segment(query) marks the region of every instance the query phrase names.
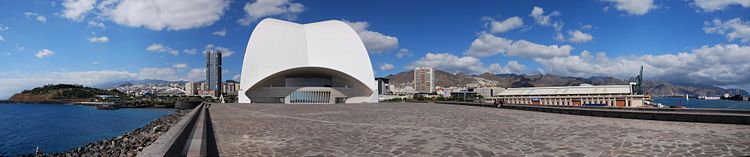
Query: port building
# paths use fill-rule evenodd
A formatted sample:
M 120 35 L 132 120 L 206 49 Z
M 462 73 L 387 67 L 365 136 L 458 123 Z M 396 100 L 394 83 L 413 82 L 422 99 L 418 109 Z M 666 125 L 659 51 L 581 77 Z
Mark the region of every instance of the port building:
M 583 85 L 579 86 L 545 87 L 508 88 L 499 92 L 494 98 L 496 100 L 502 100 L 504 103 L 515 104 L 548 105 L 573 106 L 601 106 L 624 107 L 644 107 L 644 95 L 640 94 L 634 90 L 634 85 L 604 85 L 600 86 Z
M 304 24 L 300 24 L 271 18 L 267 18 L 259 22 L 252 32 L 245 51 L 241 75 L 239 101 L 241 103 L 357 103 L 378 102 L 378 85 L 375 79 L 371 62 L 364 44 L 356 32 L 347 24 L 341 21 L 333 20 Z

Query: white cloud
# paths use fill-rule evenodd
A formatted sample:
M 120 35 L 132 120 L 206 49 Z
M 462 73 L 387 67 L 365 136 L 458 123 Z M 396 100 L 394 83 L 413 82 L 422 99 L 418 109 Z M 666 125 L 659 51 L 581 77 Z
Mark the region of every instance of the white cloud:
M 494 36 L 490 33 L 482 32 L 477 39 L 472 42 L 470 47 L 466 54 L 466 55 L 478 57 L 484 57 L 494 55 L 500 53 L 505 53 L 507 48 L 510 47 L 513 41 L 512 40 Z
M 94 36 L 87 39 L 87 40 L 92 43 L 105 43 L 109 41 L 109 38 L 105 36 L 98 37 Z
M 405 48 L 401 48 L 397 53 L 396 56 L 397 58 L 410 57 L 414 54 L 409 50 Z
M 208 50 L 218 50 L 222 53 L 222 57 L 228 57 L 234 54 L 234 51 L 228 48 L 223 47 L 214 45 L 215 44 L 208 44 L 205 46 L 205 50 L 204 53 Z
M 5 26 L 4 27 L 1 23 L 0 25 L 0 32 L 3 32 L 9 30 L 9 27 Z
M 188 67 L 188 65 L 184 63 L 180 63 L 178 64 L 174 64 L 172 67 L 179 70 L 180 69 L 184 69 Z
M 743 21 L 739 18 L 735 18 L 724 22 L 721 21 L 723 20 L 715 19 L 710 22 L 705 21 L 703 30 L 707 33 L 713 33 L 723 35 L 730 41 L 739 40 L 744 43 L 750 41 L 750 22 Z
M 223 30 L 217 31 L 212 33 L 212 35 L 220 36 L 222 37 L 226 36 L 227 30 L 225 29 L 221 29 Z
M 167 50 L 167 48 L 161 44 L 155 43 L 152 44 L 146 48 L 147 51 L 152 52 L 166 52 Z
M 493 19 L 489 19 L 490 31 L 493 33 L 501 33 L 518 28 L 522 27 L 524 25 L 522 19 L 516 16 L 508 18 L 502 21 L 497 21 Z
M 63 10 L 61 15 L 66 18 L 76 21 L 78 21 L 82 20 L 85 16 L 85 14 L 94 9 L 94 6 L 96 2 L 96 0 L 65 0 L 62 4 L 65 9 Z
M 38 14 L 39 13 L 30 12 L 26 12 L 24 13 L 27 18 L 30 19 L 32 18 L 40 22 L 45 23 L 46 23 L 47 19 L 46 17 Z
M 477 39 L 473 41 L 469 49 L 466 53 L 466 55 L 478 57 L 485 57 L 501 53 L 510 56 L 518 56 L 526 58 L 546 58 L 553 57 L 568 56 L 573 47 L 569 45 L 564 45 L 560 46 L 556 45 L 543 45 L 524 40 L 513 41 L 513 40 L 495 36 L 486 32 L 482 32 Z
M 166 52 L 170 54 L 175 56 L 179 54 L 179 50 L 170 48 L 159 43 L 153 43 L 145 49 L 147 50 L 145 51 L 154 52 Z
M 738 5 L 746 8 L 750 7 L 750 0 L 695 0 L 693 4 L 694 4 L 706 12 L 712 12 L 716 11 L 723 10 L 729 6 L 732 5 Z
M 87 23 L 88 27 L 97 28 L 104 29 L 107 27 L 103 24 L 105 23 L 94 21 L 90 21 Z
M 54 52 L 48 49 L 43 49 L 39 51 L 34 55 L 38 58 L 49 57 L 55 54 Z
M 239 74 L 234 75 L 232 78 L 234 79 L 232 80 L 239 81 L 241 80 L 241 75 Z
M 553 21 L 552 18 L 554 16 L 559 16 L 561 12 L 557 11 L 554 11 L 546 15 L 544 15 L 544 9 L 540 7 L 534 6 L 529 16 L 533 17 L 536 23 L 542 26 L 550 26 L 554 28 L 555 32 L 554 40 L 555 39 L 561 41 L 565 40 L 565 38 L 562 32 L 562 28 L 565 24 L 561 21 Z
M 260 19 L 265 17 L 280 16 L 286 19 L 291 20 L 295 20 L 298 14 L 305 11 L 305 6 L 299 3 L 295 3 L 290 0 L 258 0 L 252 3 L 249 2 L 245 4 L 244 8 L 243 8 L 246 14 L 244 18 L 237 20 L 241 25 L 246 26 Z
M 510 61 L 504 66 L 502 66 L 498 63 L 491 64 L 488 68 L 488 72 L 495 74 L 515 73 L 520 73 L 526 70 L 528 68 L 524 65 L 523 65 L 516 61 Z
M 544 11 L 543 8 L 535 6 L 534 6 L 529 16 L 533 17 L 536 23 L 541 25 L 548 26 L 552 24 L 552 20 L 551 17 L 554 16 L 558 16 L 561 14 L 557 11 L 555 11 L 550 13 L 546 15 L 544 15 Z
M 184 49 L 183 51 L 184 53 L 193 55 L 198 53 L 198 50 L 194 48 L 190 49 Z
M 653 2 L 653 0 L 604 0 L 611 3 L 612 4 L 614 4 L 616 9 L 620 11 L 624 11 L 631 15 L 644 15 L 651 10 L 656 9 L 657 7 Z
M 138 79 L 151 79 L 170 80 L 179 80 L 178 74 L 176 69 L 167 67 L 165 68 L 143 68 L 139 70 L 138 75 Z
M 427 53 L 426 55 L 418 60 L 415 61 L 410 65 L 406 67 L 412 69 L 416 67 L 431 67 L 452 73 L 456 73 L 461 72 L 471 74 L 476 74 L 488 72 L 493 73 L 499 73 L 518 72 L 522 71 L 527 68 L 515 61 L 508 62 L 507 66 L 501 66 L 497 63 L 492 64 L 486 67 L 484 65 L 478 58 L 470 56 L 459 57 L 449 53 Z
M 398 40 L 396 37 L 385 35 L 381 33 L 367 30 L 369 23 L 364 21 L 356 22 L 352 22 L 344 20 L 343 21 L 352 27 L 358 34 L 362 40 L 365 46 L 369 53 L 382 53 L 387 50 L 394 49 L 398 47 Z
M 5 38 L 4 37 L 0 35 L 0 42 L 4 42 L 5 40 Z
M 741 46 L 734 44 L 724 45 L 704 46 L 700 48 L 694 49 L 689 52 L 683 52 L 659 55 L 628 56 L 611 59 L 607 57 L 605 53 L 601 52 L 593 56 L 586 51 L 577 56 L 573 56 L 549 58 L 539 58 L 534 60 L 544 66 L 548 72 L 570 76 L 613 76 L 623 78 L 627 78 L 635 76 L 642 64 L 644 67 L 644 73 L 645 77 L 679 82 L 696 83 L 717 85 L 721 86 L 726 85 L 743 85 L 750 81 L 750 73 L 745 72 L 750 70 L 750 63 L 745 59 L 750 58 L 750 46 Z
M 383 71 L 388 71 L 394 69 L 394 65 L 393 64 L 385 63 L 381 63 L 379 67 L 380 70 Z
M 187 80 L 196 81 L 201 81 L 206 79 L 205 73 L 206 75 L 206 69 L 204 68 L 197 68 L 189 71 L 187 75 Z
M 100 15 L 109 19 L 118 24 L 133 27 L 142 27 L 158 31 L 166 29 L 169 30 L 182 30 L 202 27 L 210 25 L 219 20 L 224 13 L 229 4 L 228 0 L 123 0 L 119 1 L 104 1 L 99 5 Z
M 579 30 L 574 30 L 576 31 L 568 31 L 568 33 L 570 36 L 568 39 L 568 41 L 576 43 L 584 43 L 593 40 L 593 36 L 591 34 L 587 33 L 585 33 Z

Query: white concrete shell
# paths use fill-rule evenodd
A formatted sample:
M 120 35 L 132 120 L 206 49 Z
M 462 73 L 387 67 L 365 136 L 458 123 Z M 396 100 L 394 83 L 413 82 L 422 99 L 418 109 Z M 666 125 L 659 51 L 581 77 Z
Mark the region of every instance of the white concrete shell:
M 252 98 L 259 99 L 265 95 L 277 95 L 281 94 L 290 95 L 289 92 L 311 90 L 329 90 L 337 97 L 346 97 L 346 103 L 377 102 L 377 85 L 370 60 L 366 49 L 362 41 L 355 31 L 348 25 L 340 21 L 332 20 L 306 24 L 301 24 L 268 18 L 261 21 L 253 31 L 245 51 L 241 76 L 239 102 L 244 103 L 258 102 Z M 278 87 L 279 80 L 291 75 L 298 76 L 321 76 L 330 78 L 329 82 L 334 85 L 327 87 Z M 290 103 L 287 96 L 286 103 Z

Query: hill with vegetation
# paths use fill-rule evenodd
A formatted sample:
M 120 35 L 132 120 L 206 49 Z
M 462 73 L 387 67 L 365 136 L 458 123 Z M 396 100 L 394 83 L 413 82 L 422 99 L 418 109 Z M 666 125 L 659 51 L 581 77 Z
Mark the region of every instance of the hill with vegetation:
M 116 90 L 104 90 L 96 88 L 81 86 L 83 85 L 59 84 L 55 85 L 47 85 L 40 87 L 34 88 L 30 90 L 25 90 L 10 97 L 8 101 L 12 102 L 25 103 L 67 103 L 84 101 L 88 101 L 96 98 L 96 95 L 117 95 L 121 96 L 125 94 Z

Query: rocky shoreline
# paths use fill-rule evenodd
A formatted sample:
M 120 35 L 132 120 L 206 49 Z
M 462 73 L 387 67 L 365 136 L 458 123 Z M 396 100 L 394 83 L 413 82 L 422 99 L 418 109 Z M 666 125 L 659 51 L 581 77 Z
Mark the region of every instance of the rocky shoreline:
M 136 156 L 141 150 L 155 141 L 163 134 L 167 132 L 171 127 L 180 121 L 183 116 L 190 112 L 190 110 L 175 110 L 175 113 L 164 116 L 142 127 L 126 133 L 120 136 L 95 142 L 63 152 L 30 154 L 20 155 L 26 157 L 41 156 L 45 157 L 50 156 L 50 157 L 81 156 L 89 156 L 93 157 L 106 156 L 112 156 L 127 157 Z

